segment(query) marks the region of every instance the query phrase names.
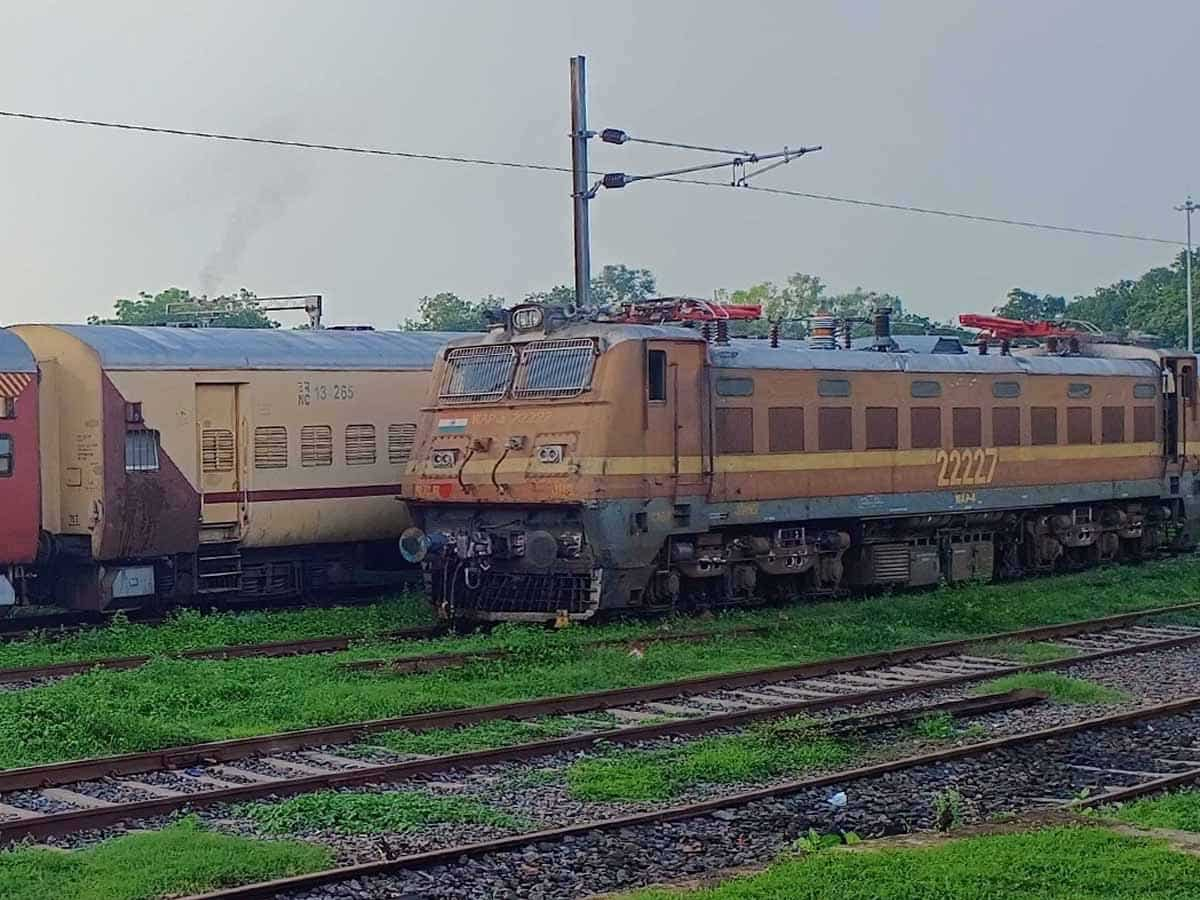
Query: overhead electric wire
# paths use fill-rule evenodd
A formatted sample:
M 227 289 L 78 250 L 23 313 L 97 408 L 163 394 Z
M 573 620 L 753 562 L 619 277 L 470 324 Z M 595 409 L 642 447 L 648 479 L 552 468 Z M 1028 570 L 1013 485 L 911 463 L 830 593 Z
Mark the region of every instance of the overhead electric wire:
M 240 135 L 128 123 L 0 110 L 0 117 L 46 123 L 93 127 L 97 128 L 303 149 L 544 172 L 571 173 L 571 168 L 566 166 L 445 154 L 440 154 Z M 659 180 L 683 184 L 734 189 L 871 208 L 938 216 L 953 219 L 1082 235 L 1178 246 L 1180 241 L 1153 236 L 1049 223 L 826 194 L 744 184 L 735 184 L 665 176 Z M 642 143 L 667 143 L 642 139 Z

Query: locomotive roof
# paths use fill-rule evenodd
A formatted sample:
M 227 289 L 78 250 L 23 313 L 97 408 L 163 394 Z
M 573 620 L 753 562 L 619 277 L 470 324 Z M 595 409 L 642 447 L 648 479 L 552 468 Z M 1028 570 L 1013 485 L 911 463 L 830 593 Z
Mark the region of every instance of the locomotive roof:
M 777 349 L 762 340 L 733 339 L 728 346 L 714 345 L 709 350 L 713 366 L 725 368 L 764 369 L 792 369 L 853 372 L 858 371 L 905 371 L 915 373 L 1045 374 L 1052 375 L 1158 377 L 1160 366 L 1151 359 L 1129 359 L 1076 356 L 1027 356 L 988 354 L 874 352 L 866 350 L 812 350 L 802 341 L 784 340 Z
M 459 334 L 440 332 L 302 330 L 100 325 L 62 325 L 52 326 L 79 339 L 98 354 L 103 368 L 125 370 L 417 370 L 431 368 L 441 346 Z
M 0 372 L 13 373 L 32 373 L 37 372 L 37 366 L 35 358 L 23 340 L 15 334 L 5 329 L 0 329 Z

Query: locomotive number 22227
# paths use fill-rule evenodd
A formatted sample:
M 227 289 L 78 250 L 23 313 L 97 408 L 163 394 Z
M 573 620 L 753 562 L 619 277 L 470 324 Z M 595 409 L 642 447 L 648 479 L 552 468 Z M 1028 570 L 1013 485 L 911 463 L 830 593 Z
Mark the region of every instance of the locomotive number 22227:
M 940 449 L 935 453 L 935 462 L 939 467 L 937 482 L 938 487 L 945 487 L 990 484 L 993 480 L 998 462 L 998 451 L 994 448 L 964 448 L 948 450 Z

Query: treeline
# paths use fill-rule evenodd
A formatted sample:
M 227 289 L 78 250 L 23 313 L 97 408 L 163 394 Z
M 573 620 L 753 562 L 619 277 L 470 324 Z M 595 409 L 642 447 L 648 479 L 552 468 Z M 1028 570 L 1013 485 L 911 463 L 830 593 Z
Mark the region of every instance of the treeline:
M 1071 299 L 1015 287 L 992 310 L 1001 316 L 1031 320 L 1062 319 L 1087 321 L 1120 338 L 1151 337 L 1166 345 L 1186 346 L 1186 254 L 1181 251 L 1168 266 L 1155 267 L 1136 279 L 1125 279 Z M 748 336 L 766 335 L 770 321 L 779 321 L 785 337 L 805 337 L 809 318 L 822 309 L 842 318 L 861 320 L 856 333 L 869 333 L 868 320 L 873 309 L 883 305 L 892 308 L 895 332 L 965 334 L 954 322 L 939 322 L 911 310 L 910 305 L 895 294 L 857 289 L 833 294 L 819 276 L 797 272 L 781 283 L 766 281 L 738 289 L 717 289 L 712 296 L 717 301 L 763 305 L 764 321 L 738 323 L 735 333 Z M 419 298 L 416 316 L 399 324 L 404 330 L 473 331 L 484 329 L 511 300 L 491 294 L 473 299 L 449 291 Z M 188 310 L 196 307 L 201 301 L 180 287 L 116 300 L 112 317 L 89 317 L 90 322 L 155 325 L 186 320 Z M 591 283 L 592 303 L 606 305 L 640 300 L 657 295 L 657 279 L 651 270 L 620 265 L 605 265 Z M 230 327 L 279 327 L 254 305 L 255 294 L 243 288 L 237 294 L 203 300 L 208 311 L 219 304 L 224 310 L 212 323 Z M 547 290 L 531 292 L 520 300 L 573 305 L 574 287 L 559 284 Z M 1200 249 L 1193 254 L 1193 266 L 1200 274 Z M 986 299 L 974 308 L 987 308 Z

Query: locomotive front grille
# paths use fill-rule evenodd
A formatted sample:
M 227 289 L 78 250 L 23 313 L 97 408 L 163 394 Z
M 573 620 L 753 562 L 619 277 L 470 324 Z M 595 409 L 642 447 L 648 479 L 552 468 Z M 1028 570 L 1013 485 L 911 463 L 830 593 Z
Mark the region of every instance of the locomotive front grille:
M 482 613 L 533 613 L 552 617 L 562 610 L 575 616 L 592 611 L 597 603 L 592 592 L 592 573 L 566 573 L 562 572 L 542 573 L 504 572 L 492 570 L 483 574 L 479 588 L 468 593 L 460 590 L 455 602 L 458 612 L 476 611 Z

